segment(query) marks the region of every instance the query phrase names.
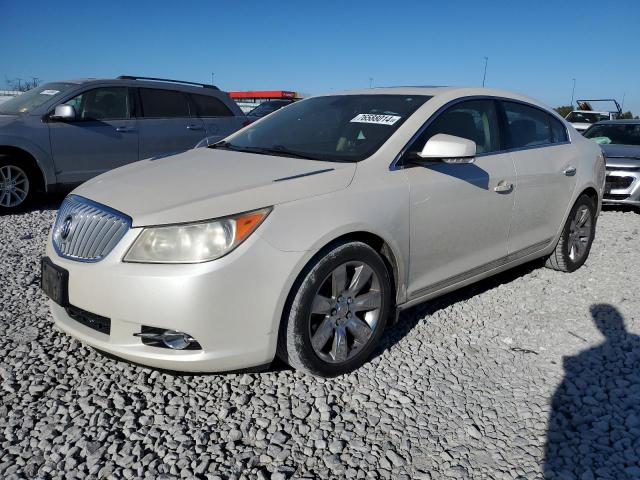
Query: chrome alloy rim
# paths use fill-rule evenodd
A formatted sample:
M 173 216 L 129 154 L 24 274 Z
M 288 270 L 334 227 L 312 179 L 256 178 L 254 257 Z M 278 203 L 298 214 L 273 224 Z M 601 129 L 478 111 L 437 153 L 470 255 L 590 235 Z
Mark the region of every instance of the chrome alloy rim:
M 29 192 L 29 182 L 26 173 L 19 167 L 12 165 L 0 166 L 0 206 L 7 207 L 14 207 L 24 202 Z
M 589 207 L 582 205 L 576 212 L 570 224 L 569 233 L 568 246 L 569 258 L 574 262 L 580 261 L 585 254 L 590 240 L 592 227 L 592 217 Z
M 363 262 L 351 261 L 338 266 L 322 283 L 313 300 L 309 322 L 311 343 L 315 353 L 324 361 L 335 364 L 343 363 L 354 357 L 370 342 L 379 320 L 382 303 L 382 297 L 380 281 L 373 269 Z

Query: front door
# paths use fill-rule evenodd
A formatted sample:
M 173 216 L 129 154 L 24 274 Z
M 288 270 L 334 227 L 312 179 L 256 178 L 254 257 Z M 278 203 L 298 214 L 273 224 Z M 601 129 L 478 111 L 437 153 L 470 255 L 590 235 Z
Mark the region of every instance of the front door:
M 138 160 L 138 133 L 135 119 L 130 117 L 130 101 L 127 87 L 101 87 L 86 91 L 63 103 L 75 107 L 76 117 L 74 121 L 52 121 L 48 122 L 51 147 L 58 183 L 71 184 L 80 183 L 106 171 Z
M 417 154 L 432 135 L 443 133 L 473 140 L 477 146 L 475 163 L 469 164 L 448 164 L 436 162 L 427 167 L 420 166 L 404 167 L 410 186 L 410 263 L 408 289 L 409 299 L 422 296 L 465 280 L 502 264 L 507 257 L 509 228 L 514 206 L 515 170 L 510 153 L 501 153 L 496 103 L 492 100 L 470 100 L 456 104 L 445 111 L 430 124 L 409 149 L 404 158 Z

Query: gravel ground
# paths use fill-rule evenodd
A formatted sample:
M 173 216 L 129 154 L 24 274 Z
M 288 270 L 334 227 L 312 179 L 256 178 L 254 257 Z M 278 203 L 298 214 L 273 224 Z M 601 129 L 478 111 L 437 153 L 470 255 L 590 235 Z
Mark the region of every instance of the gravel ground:
M 493 479 L 538 478 L 586 479 L 599 478 L 640 478 L 640 340 L 640 296 L 640 213 L 608 210 L 600 218 L 596 240 L 587 264 L 575 274 L 562 274 L 531 264 L 405 312 L 373 359 L 355 373 L 334 380 L 315 379 L 278 366 L 266 373 L 188 376 L 172 375 L 108 358 L 55 330 L 39 286 L 39 261 L 56 206 L 43 204 L 43 208 L 19 215 L 0 217 L 0 326 L 6 337 L 0 346 L 0 477 L 5 478 L 316 478 L 489 478 Z

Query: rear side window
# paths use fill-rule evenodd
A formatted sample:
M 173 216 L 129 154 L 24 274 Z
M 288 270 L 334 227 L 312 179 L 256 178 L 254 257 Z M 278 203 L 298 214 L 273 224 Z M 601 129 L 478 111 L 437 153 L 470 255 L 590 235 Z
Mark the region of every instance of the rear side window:
M 190 117 L 190 111 L 188 98 L 183 92 L 168 90 L 144 88 L 139 88 L 142 105 L 142 116 L 146 118 L 165 118 L 186 117 Z
M 506 116 L 508 133 L 507 138 L 509 148 L 523 148 L 541 146 L 567 141 L 566 131 L 563 125 L 551 115 L 538 108 L 514 102 L 502 102 Z
M 190 94 L 196 106 L 198 115 L 201 117 L 210 117 L 233 116 L 231 111 L 223 102 L 216 98 L 211 96 L 196 94 Z

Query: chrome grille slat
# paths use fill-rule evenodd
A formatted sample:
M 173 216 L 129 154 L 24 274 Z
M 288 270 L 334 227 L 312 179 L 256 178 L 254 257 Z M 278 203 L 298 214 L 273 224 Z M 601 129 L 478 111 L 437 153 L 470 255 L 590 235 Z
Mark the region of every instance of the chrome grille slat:
M 127 216 L 105 206 L 75 195 L 70 195 L 65 200 L 59 210 L 53 229 L 53 242 L 55 250 L 63 257 L 84 262 L 97 262 L 106 257 L 126 233 L 131 226 L 131 219 Z

